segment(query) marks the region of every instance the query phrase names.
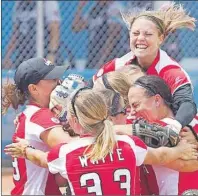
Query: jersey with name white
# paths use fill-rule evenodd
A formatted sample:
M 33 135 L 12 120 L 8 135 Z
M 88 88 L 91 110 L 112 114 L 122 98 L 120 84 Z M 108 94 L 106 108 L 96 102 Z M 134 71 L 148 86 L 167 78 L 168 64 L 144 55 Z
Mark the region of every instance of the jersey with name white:
M 14 170 L 13 177 L 14 184 L 15 186 L 11 192 L 11 195 L 61 195 L 59 188 L 56 184 L 54 177 L 49 171 L 48 169 L 39 167 L 32 163 L 28 160 L 21 158 L 13 158 L 13 166 Z M 30 145 L 34 146 L 35 148 L 45 152 L 49 150 L 48 146 L 40 139 L 40 134 L 44 131 L 50 129 L 54 127 L 61 126 L 58 119 L 55 118 L 53 113 L 47 108 L 41 108 L 36 105 L 27 105 L 26 109 L 21 113 L 19 117 L 19 121 L 17 125 L 15 133 L 13 136 L 13 143 L 16 137 L 23 138 L 29 141 Z
M 73 195 L 85 195 L 89 194 L 104 195 L 108 194 L 115 195 L 121 194 L 130 195 L 134 195 L 135 187 L 136 166 L 138 166 L 142 164 L 145 158 L 147 151 L 147 147 L 139 138 L 121 135 L 116 137 L 117 145 L 114 149 L 113 153 L 109 153 L 104 159 L 100 160 L 94 162 L 87 158 L 84 154 L 85 149 L 90 145 L 94 143 L 94 137 L 84 137 L 70 143 L 66 144 L 60 145 L 50 151 L 48 155 L 48 167 L 50 171 L 54 174 L 59 173 L 68 180 L 72 194 Z

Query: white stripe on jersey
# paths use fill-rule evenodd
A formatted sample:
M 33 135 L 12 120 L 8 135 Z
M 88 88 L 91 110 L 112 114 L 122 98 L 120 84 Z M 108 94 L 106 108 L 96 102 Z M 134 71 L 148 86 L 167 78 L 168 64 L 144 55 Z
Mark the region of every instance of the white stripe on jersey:
M 160 59 L 157 63 L 155 67 L 158 74 L 159 74 L 161 70 L 167 66 L 171 65 L 175 65 L 176 66 L 181 67 L 178 63 L 174 61 L 168 56 L 166 52 L 160 49 Z
M 156 65 L 155 68 L 158 74 L 159 74 L 162 69 L 170 65 L 173 65 L 179 67 L 185 75 L 188 80 L 188 82 L 181 85 L 176 88 L 172 94 L 174 94 L 175 91 L 182 86 L 187 84 L 190 83 L 192 87 L 193 88 L 191 80 L 189 76 L 185 70 L 179 65 L 180 64 L 170 58 L 166 52 L 160 49 L 160 59 Z
M 28 181 L 25 184 L 24 188 L 23 195 L 45 195 L 45 190 L 49 172 L 48 169 L 39 167 L 36 165 L 32 163 L 28 160 L 25 160 L 26 164 L 26 172 Z
M 118 69 L 123 67 L 127 62 L 134 58 L 134 54 L 131 52 L 128 53 L 123 56 L 119 58 L 116 58 L 115 61 L 115 70 L 119 70 Z
M 193 128 L 195 125 L 198 125 L 198 118 L 196 119 L 195 117 L 191 122 L 190 124 Z M 198 117 L 198 114 L 196 116 Z
M 179 176 L 179 172 L 162 166 L 152 166 L 155 173 L 159 190 L 159 195 L 178 195 L 178 190 Z

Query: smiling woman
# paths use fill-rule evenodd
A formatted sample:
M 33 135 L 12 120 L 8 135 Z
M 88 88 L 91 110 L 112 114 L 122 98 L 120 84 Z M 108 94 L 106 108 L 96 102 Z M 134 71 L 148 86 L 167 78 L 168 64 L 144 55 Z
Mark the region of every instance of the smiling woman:
M 176 30 L 183 28 L 187 28 L 191 30 L 195 30 L 195 18 L 188 15 L 182 5 L 179 5 L 175 3 L 172 3 L 166 7 L 162 6 L 159 10 L 153 11 L 145 11 L 137 13 L 133 12 L 131 13 L 123 14 L 123 18 L 129 28 L 130 38 L 130 43 L 131 51 L 122 57 L 114 59 L 103 66 L 93 78 L 95 80 L 102 75 L 109 72 L 114 71 L 131 64 L 135 65 L 141 68 L 146 74 L 159 76 L 161 78 L 167 83 L 173 96 L 173 111 L 175 115 L 175 119 L 173 127 L 177 132 L 180 132 L 182 128 L 191 122 L 196 114 L 197 110 L 194 102 L 192 86 L 190 79 L 188 75 L 175 60 L 174 60 L 164 51 L 160 49 L 162 43 L 165 41 L 166 37 Z
M 164 81 L 160 78 L 156 76 L 143 76 L 136 80 L 135 82 L 132 86 L 129 91 L 128 97 L 129 99 L 129 103 L 131 107 L 131 112 L 132 114 L 145 119 L 149 121 L 150 123 L 154 123 L 159 120 L 161 119 L 168 118 L 174 118 L 174 115 L 171 109 L 173 100 L 172 101 L 172 96 L 169 88 Z

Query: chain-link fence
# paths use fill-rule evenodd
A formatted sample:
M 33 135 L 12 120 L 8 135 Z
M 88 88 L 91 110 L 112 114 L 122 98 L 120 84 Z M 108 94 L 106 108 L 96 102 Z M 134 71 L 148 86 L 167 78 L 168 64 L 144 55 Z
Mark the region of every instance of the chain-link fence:
M 97 68 L 106 62 L 116 57 L 120 57 L 130 50 L 129 45 L 129 40 L 128 31 L 121 18 L 120 11 L 130 10 L 130 8 L 139 7 L 145 7 L 152 10 L 157 5 L 155 1 L 70 1 L 43 1 L 43 7 L 42 11 L 43 17 L 38 20 L 39 15 L 37 11 L 38 1 L 2 1 L 2 7 L 2 63 L 4 68 L 16 68 L 23 60 L 39 55 L 38 50 L 43 44 L 43 54 L 46 58 L 50 59 L 58 65 L 66 64 L 72 67 L 89 68 Z M 178 31 L 171 35 L 166 41 L 163 47 L 172 57 L 179 61 L 185 57 L 198 57 L 198 32 L 196 28 L 196 31 L 184 30 Z M 190 12 L 193 17 L 198 18 L 198 2 L 194 1 L 182 1 L 186 10 Z M 38 25 L 38 21 L 43 19 L 43 23 Z M 43 36 L 39 37 L 42 31 Z

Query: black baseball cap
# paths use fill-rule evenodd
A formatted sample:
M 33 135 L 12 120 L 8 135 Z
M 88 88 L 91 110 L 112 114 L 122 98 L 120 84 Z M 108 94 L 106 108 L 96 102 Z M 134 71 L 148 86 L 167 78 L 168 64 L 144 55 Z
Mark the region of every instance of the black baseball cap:
M 24 92 L 28 90 L 28 85 L 31 84 L 37 84 L 40 80 L 44 80 L 57 79 L 61 77 L 63 75 L 67 68 L 64 66 L 57 66 L 53 65 L 50 61 L 40 57 L 36 57 L 38 58 L 32 58 L 25 61 L 20 64 L 17 69 L 15 73 L 14 79 L 15 83 L 20 90 Z

